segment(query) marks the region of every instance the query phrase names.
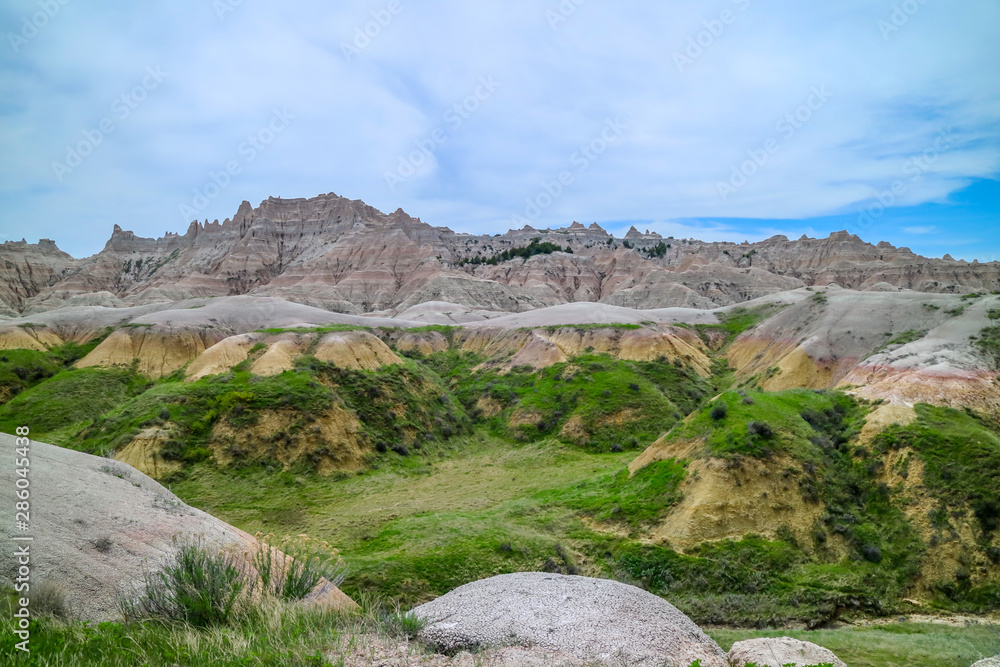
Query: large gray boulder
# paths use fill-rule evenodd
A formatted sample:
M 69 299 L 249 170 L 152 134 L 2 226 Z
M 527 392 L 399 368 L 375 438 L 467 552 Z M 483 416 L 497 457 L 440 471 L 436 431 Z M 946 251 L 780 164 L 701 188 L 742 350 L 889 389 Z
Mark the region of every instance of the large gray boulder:
M 799 667 L 809 667 L 817 665 L 829 664 L 835 667 L 848 667 L 832 651 L 809 642 L 802 641 L 788 637 L 756 638 L 734 643 L 729 652 L 729 664 L 733 667 L 743 667 L 749 663 L 753 663 L 758 667 L 785 667 L 790 664 Z
M 134 595 L 143 584 L 144 575 L 171 561 L 183 540 L 200 538 L 206 546 L 229 550 L 239 555 L 259 547 L 254 537 L 202 511 L 188 506 L 157 482 L 124 463 L 34 441 L 29 446 L 29 531 L 17 531 L 11 511 L 16 498 L 15 436 L 0 433 L 0 498 L 6 519 L 0 523 L 0 586 L 14 586 L 19 567 L 17 550 L 29 544 L 31 587 L 44 582 L 62 588 L 73 615 L 83 620 L 105 621 L 120 618 L 119 598 Z M 325 578 L 307 598 L 307 602 L 350 608 L 356 604 Z M 32 537 L 30 542 L 13 538 Z
M 415 608 L 412 612 L 429 623 L 419 634 L 419 639 L 445 652 L 514 645 L 538 647 L 582 660 L 614 665 L 687 667 L 697 659 L 703 667 L 728 667 L 727 658 L 721 648 L 684 614 L 664 600 L 641 589 L 612 580 L 533 572 L 502 575 L 466 584 L 433 601 Z
M 1000 655 L 988 658 L 985 658 L 974 663 L 971 667 L 1000 667 Z

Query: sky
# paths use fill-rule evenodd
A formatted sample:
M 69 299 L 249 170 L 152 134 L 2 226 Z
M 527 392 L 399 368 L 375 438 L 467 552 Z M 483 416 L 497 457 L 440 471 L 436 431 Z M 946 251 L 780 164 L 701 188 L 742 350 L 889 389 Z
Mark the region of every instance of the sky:
M 755 241 L 775 235 L 820 237 L 844 228 L 873 243 L 884 240 L 929 256 L 1000 261 L 1000 4 L 993 0 L 844 0 L 817 4 L 785 0 L 645 1 L 561 0 L 485 2 L 386 0 L 351 2 L 232 0 L 114 1 L 2 0 L 0 12 L 0 240 L 51 238 L 77 258 L 102 249 L 114 224 L 151 237 L 185 231 L 191 221 L 230 218 L 243 200 L 306 197 L 331 192 L 459 231 L 492 234 L 529 224 L 537 228 L 596 222 L 619 235 L 630 226 L 705 240 Z

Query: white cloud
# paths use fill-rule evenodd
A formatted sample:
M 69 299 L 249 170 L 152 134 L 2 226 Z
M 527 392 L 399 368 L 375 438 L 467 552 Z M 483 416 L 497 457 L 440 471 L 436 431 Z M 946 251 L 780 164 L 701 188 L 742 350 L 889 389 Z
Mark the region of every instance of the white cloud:
M 910 226 L 902 228 L 904 231 L 911 234 L 928 234 L 933 232 L 936 230 L 936 226 Z
M 333 191 L 391 211 L 400 206 L 429 222 L 468 231 L 502 229 L 541 187 L 567 169 L 575 179 L 535 222 L 543 228 L 578 220 L 681 220 L 693 218 L 796 218 L 825 215 L 868 204 L 899 178 L 908 186 L 898 206 L 942 200 L 971 180 L 1000 173 L 1000 95 L 993 71 L 981 64 L 1000 60 L 994 26 L 1000 23 L 1000 7 L 995 2 L 929 3 L 885 41 L 876 23 L 890 14 L 892 5 L 855 0 L 836 3 L 714 3 L 587 2 L 553 31 L 544 13 L 558 4 L 516 0 L 496 6 L 445 0 L 409 4 L 349 63 L 340 50 L 386 3 L 374 0 L 350 7 L 309 0 L 290 6 L 243 2 L 221 20 L 204 0 L 131 5 L 114 12 L 72 2 L 17 54 L 0 54 L 0 152 L 0 228 L 18 238 L 27 232 L 71 241 L 75 253 L 98 251 L 114 222 L 148 235 L 183 227 L 177 209 L 277 107 L 287 106 L 297 118 L 274 144 L 199 215 L 210 218 L 231 216 L 242 199 L 308 196 Z M 50 164 L 125 91 L 148 64 L 159 64 L 171 75 L 65 183 L 55 181 Z M 502 86 L 447 137 L 420 174 L 390 193 L 383 175 L 437 126 L 450 106 L 468 95 L 483 75 L 495 76 Z M 733 8 L 738 17 L 680 72 L 673 58 L 724 8 Z M 572 158 L 614 116 L 628 124 L 621 140 L 578 172 Z M 773 138 L 779 149 L 724 202 L 717 185 Z M 933 148 L 938 131 L 950 125 L 959 139 L 910 181 L 909 161 Z M 826 86 L 833 95 L 788 137 L 785 115 L 802 111 L 814 86 Z M 727 228 L 664 222 L 686 236 L 722 237 Z M 4 24 L 16 25 L 36 4 L 9 2 L 0 12 Z M 731 231 L 740 241 L 749 231 L 742 227 Z

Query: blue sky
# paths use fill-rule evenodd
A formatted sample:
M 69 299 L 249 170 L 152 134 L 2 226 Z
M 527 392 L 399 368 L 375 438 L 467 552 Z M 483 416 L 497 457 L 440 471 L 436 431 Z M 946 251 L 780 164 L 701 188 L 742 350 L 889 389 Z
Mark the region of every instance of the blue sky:
M 0 239 L 51 237 L 75 257 L 100 251 L 115 223 L 146 237 L 184 231 L 191 220 L 229 218 L 244 199 L 256 204 L 268 196 L 307 197 L 330 191 L 461 231 L 494 233 L 529 222 L 537 227 L 596 221 L 616 233 L 634 225 L 681 237 L 741 241 L 781 234 L 819 236 L 845 228 L 872 242 L 887 240 L 930 256 L 1000 260 L 1000 56 L 1000 6 L 994 0 L 806 3 L 774 0 L 719 0 L 710 2 L 562 0 L 473 3 L 440 0 L 266 3 L 256 0 L 184 0 L 138 3 L 67 0 L 5 1 L 0 9 Z

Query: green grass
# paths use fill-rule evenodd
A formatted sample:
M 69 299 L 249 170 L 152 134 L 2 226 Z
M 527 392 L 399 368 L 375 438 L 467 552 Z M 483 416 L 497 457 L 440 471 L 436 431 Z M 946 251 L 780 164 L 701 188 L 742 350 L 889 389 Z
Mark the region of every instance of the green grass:
M 453 392 L 469 413 L 475 416 L 479 399 L 488 399 L 500 406 L 500 413 L 490 417 L 477 416 L 477 421 L 494 434 L 522 441 L 533 441 L 548 437 L 558 437 L 595 451 L 609 451 L 613 448 L 634 449 L 645 447 L 671 428 L 685 413 L 695 408 L 710 390 L 710 384 L 692 369 L 665 362 L 632 362 L 615 360 L 608 356 L 587 354 L 536 372 L 527 367 L 504 374 L 490 370 L 471 372 L 470 366 L 477 358 L 447 353 L 428 356 L 428 363 L 449 379 L 459 380 Z M 563 429 L 572 418 L 577 427 L 564 433 Z M 455 369 L 445 368 L 448 363 L 457 364 Z M 515 416 L 520 423 L 510 424 Z
M 296 368 L 332 385 L 338 396 L 358 417 L 366 435 L 379 449 L 400 446 L 420 448 L 430 439 L 448 439 L 471 431 L 471 423 L 464 410 L 437 374 L 415 361 L 407 359 L 403 363 L 383 366 L 373 371 L 359 371 L 342 369 L 311 357 L 303 357 L 298 360 Z
M 62 370 L 62 366 L 49 352 L 21 349 L 0 351 L 0 400 L 5 401 L 24 390 L 45 380 Z
M 580 331 L 589 331 L 607 329 L 630 330 L 637 330 L 643 328 L 638 324 L 614 323 L 586 323 L 582 324 L 562 325 L 555 325 L 540 327 L 544 330 L 551 333 L 556 331 L 568 329 Z M 539 327 L 524 327 L 521 329 L 536 329 Z
M 752 308 L 740 307 L 733 308 L 726 312 L 718 313 L 719 324 L 706 324 L 682 325 L 686 328 L 694 329 L 707 342 L 709 333 L 714 331 L 724 333 L 726 337 L 722 350 L 737 337 L 741 334 L 786 308 L 787 304 L 779 304 L 771 303 Z
M 191 463 L 206 459 L 210 454 L 207 447 L 214 425 L 221 419 L 225 419 L 235 426 L 245 426 L 255 423 L 261 409 L 281 409 L 303 414 L 319 412 L 333 404 L 332 391 L 307 374 L 287 371 L 278 375 L 266 377 L 254 376 L 247 372 L 227 374 L 205 378 L 190 383 L 175 380 L 156 383 L 146 391 L 105 411 L 83 430 L 71 446 L 91 453 L 104 454 L 124 446 L 144 428 L 170 423 L 174 436 L 165 444 L 163 458 Z
M 666 510 L 681 500 L 682 496 L 678 490 L 686 475 L 686 462 L 671 459 L 656 462 L 642 469 L 630 478 L 627 468 L 615 474 L 590 479 L 571 486 L 540 494 L 537 498 L 564 505 L 599 520 L 627 524 L 634 527 L 662 518 Z
M 727 392 L 675 430 L 670 437 L 674 440 L 704 438 L 712 455 L 730 459 L 738 466 L 742 457 L 771 458 L 784 453 L 795 462 L 785 471 L 795 479 L 806 502 L 821 502 L 827 510 L 813 528 L 812 544 L 796 545 L 802 561 L 794 569 L 768 559 L 772 549 L 759 543 L 747 545 L 760 552 L 760 572 L 782 572 L 782 579 L 773 581 L 745 599 L 727 598 L 721 588 L 714 603 L 708 596 L 689 601 L 693 609 L 705 604 L 711 605 L 696 613 L 699 617 L 751 619 L 756 616 L 778 622 L 796 617 L 810 622 L 843 606 L 886 614 L 906 591 L 919 570 L 923 545 L 887 487 L 881 483 L 881 464 L 876 452 L 850 444 L 859 430 L 865 409 L 848 396 L 834 391 L 787 390 L 779 392 Z M 677 556 L 650 546 L 630 571 L 656 571 L 662 561 L 686 571 Z M 828 546 L 838 540 L 848 548 L 849 562 L 844 564 Z M 719 403 L 727 405 L 725 416 L 712 417 L 713 408 Z M 646 577 L 654 589 L 673 590 Z M 692 581 L 690 572 L 678 580 Z M 708 574 L 699 571 L 698 576 L 713 580 Z
M 73 363 L 87 354 L 108 334 L 106 333 L 82 345 L 74 342 L 67 343 L 44 350 L 17 349 L 0 351 L 0 403 L 4 403 L 21 392 L 42 382 L 70 367 Z
M 727 391 L 711 403 L 705 406 L 671 433 L 672 440 L 705 438 L 713 455 L 723 457 L 738 455 L 765 457 L 781 452 L 791 453 L 798 458 L 818 462 L 817 446 L 811 441 L 819 435 L 807 418 L 817 423 L 828 423 L 830 415 L 840 415 L 833 420 L 845 427 L 838 437 L 844 442 L 854 430 L 859 430 L 863 411 L 851 398 L 840 392 L 793 389 L 777 392 L 743 391 Z M 712 419 L 712 408 L 720 403 L 726 404 L 726 416 L 721 419 Z M 754 431 L 753 423 L 769 425 L 773 435 Z
M 62 445 L 70 445 L 64 430 L 81 427 L 105 411 L 110 410 L 143 391 L 149 381 L 130 369 L 84 368 L 63 371 L 46 381 L 21 393 L 0 408 L 0 431 L 12 433 L 16 427 L 26 425 L 31 428 L 32 436 L 41 439 L 48 439 Z
M 986 624 L 961 627 L 941 624 L 903 622 L 871 627 L 848 627 L 810 631 L 789 629 L 764 631 L 725 629 L 708 629 L 707 633 L 727 651 L 735 641 L 759 637 L 789 636 L 828 648 L 851 667 L 965 667 L 980 659 L 1000 653 L 1000 632 L 995 625 Z
M 356 331 L 369 331 L 370 327 L 348 324 L 331 324 L 322 326 L 306 327 L 282 328 L 268 328 L 256 330 L 257 333 L 265 333 L 271 335 L 277 335 L 285 333 L 295 333 L 299 334 L 314 333 L 326 333 Z
M 591 514 L 596 508 L 595 498 L 606 492 L 616 493 L 629 513 L 654 513 L 658 498 L 643 499 L 630 487 L 669 490 L 684 471 L 671 468 L 630 483 L 619 475 L 633 454 L 591 454 L 550 442 L 516 445 L 494 438 L 474 438 L 467 442 L 429 445 L 413 456 L 378 459 L 376 469 L 331 483 L 328 479 L 294 473 L 268 473 L 260 468 L 221 470 L 204 463 L 193 468 L 189 475 L 172 483 L 172 490 L 187 501 L 250 532 L 305 533 L 340 547 L 350 570 L 343 588 L 352 595 L 367 590 L 407 604 L 428 600 L 466 582 L 502 572 L 579 567 L 584 563 L 572 553 L 587 553 L 588 538 L 577 515 Z
M 892 338 L 887 344 L 890 345 L 905 345 L 916 341 L 924 337 L 928 331 L 925 330 L 909 330 Z
M 1000 370 L 1000 324 L 982 329 L 973 344 L 978 349 L 992 361 L 993 370 Z M 990 311 L 993 312 L 1000 312 L 1000 311 Z
M 428 438 L 446 439 L 468 430 L 468 420 L 435 374 L 409 361 L 371 371 L 343 370 L 309 356 L 297 359 L 295 368 L 273 376 L 256 376 L 247 371 L 237 371 L 187 382 L 172 377 L 157 383 L 142 394 L 112 405 L 80 433 L 70 446 L 92 453 L 104 454 L 128 444 L 144 427 L 161 426 L 171 432 L 162 452 L 163 458 L 191 465 L 210 458 L 214 427 L 221 421 L 237 429 L 255 426 L 264 411 L 278 411 L 291 421 L 287 429 L 272 435 L 269 451 L 305 437 L 313 444 L 310 460 L 317 466 L 325 456 L 337 457 L 338 453 L 309 434 L 316 417 L 336 404 L 357 415 L 362 424 L 361 444 L 377 448 L 380 442 L 421 448 Z M 262 462 L 273 466 L 276 460 L 273 456 Z M 261 463 L 238 458 L 240 463 Z
M 402 331 L 409 333 L 431 333 L 435 332 L 443 334 L 450 339 L 454 332 L 460 328 L 456 326 L 444 325 L 434 324 L 436 325 L 428 325 L 404 329 Z
M 690 367 L 665 360 L 635 363 L 589 353 L 546 369 L 474 370 L 485 358 L 452 348 L 371 371 L 349 371 L 303 356 L 289 372 L 260 378 L 244 370 L 184 383 L 180 373 L 152 384 L 125 370 L 59 371 L 0 409 L 8 430 L 21 424 L 21 416 L 38 417 L 55 441 L 100 454 L 122 446 L 145 428 L 156 425 L 172 432 L 163 455 L 185 465 L 166 480 L 184 500 L 250 532 L 305 533 L 340 547 L 351 569 L 344 590 L 356 596 L 370 591 L 405 606 L 430 599 L 468 581 L 505 572 L 539 570 L 615 577 L 660 592 L 699 622 L 759 624 L 821 623 L 845 613 L 884 615 L 906 609 L 901 601 L 918 571 L 924 547 L 901 511 L 902 499 L 882 483 L 881 455 L 895 447 L 910 446 L 927 461 L 927 485 L 949 508 L 972 503 L 986 527 L 1000 511 L 990 503 L 1000 485 L 995 432 L 989 424 L 959 411 L 931 412 L 919 405 L 916 424 L 886 432 L 897 439 L 859 448 L 853 441 L 867 408 L 838 391 L 725 391 L 712 403 L 704 403 L 729 376 L 722 362 L 713 378 L 702 378 Z M 808 503 L 823 503 L 824 511 L 804 544 L 780 526 L 773 540 L 754 536 L 704 545 L 681 554 L 647 540 L 649 529 L 679 501 L 688 461 L 658 461 L 630 478 L 624 470 L 637 451 L 668 431 L 672 441 L 705 438 L 707 453 L 738 467 L 747 456 L 767 461 L 790 456 L 786 471 Z M 320 478 L 311 458 L 284 472 L 276 462 L 277 447 L 308 443 L 320 455 L 326 445 L 313 439 L 312 421 L 335 405 L 355 414 L 361 422 L 360 445 L 370 451 L 365 472 Z M 236 464 L 223 468 L 211 461 L 212 430 L 221 422 L 237 430 L 255 426 L 267 410 L 288 418 L 266 452 L 236 457 Z M 942 587 L 937 605 L 973 612 L 998 605 L 996 589 Z M 718 328 L 731 340 L 781 307 L 732 311 Z M 498 414 L 482 414 L 482 398 Z M 58 408 L 45 425 L 49 401 Z M 512 416 L 529 417 L 512 427 Z
M 680 497 L 678 491 L 686 473 L 684 462 L 667 460 L 648 467 L 629 479 L 623 469 L 633 454 L 598 454 L 548 441 L 515 446 L 498 437 L 428 446 L 417 456 L 379 460 L 377 469 L 333 482 L 294 472 L 270 474 L 256 467 L 227 472 L 202 463 L 171 486 L 183 499 L 247 531 L 302 532 L 338 544 L 350 568 L 344 588 L 350 595 L 369 590 L 407 605 L 422 602 L 466 582 L 504 572 L 540 570 L 618 577 L 663 594 L 699 622 L 759 623 L 824 622 L 844 609 L 881 614 L 892 612 L 913 573 L 907 554 L 919 557 L 899 514 L 894 514 L 864 465 L 855 470 L 848 455 L 801 478 L 834 506 L 825 535 L 844 521 L 853 550 L 850 560 L 809 554 L 790 537 L 770 541 L 757 538 L 715 544 L 681 555 L 664 546 L 641 544 L 644 526 L 659 519 Z M 864 559 L 864 546 L 878 546 L 879 562 Z
M 90 623 L 64 622 L 45 617 L 31 620 L 30 655 L 15 649 L 18 639 L 12 632 L 9 595 L 4 593 L 0 609 L 4 617 L 0 624 L 0 651 L 9 665 L 44 665 L 54 667 L 112 667 L 137 665 L 163 667 L 181 665 L 202 667 L 263 665 L 333 667 L 359 651 L 373 650 L 377 641 L 394 648 L 420 625 L 411 617 L 390 608 L 369 596 L 357 597 L 362 609 L 353 613 L 310 608 L 294 603 L 268 601 L 231 626 L 197 629 L 183 623 L 137 622 L 122 623 L 114 622 Z M 414 657 L 430 652 L 415 646 L 408 653 Z
M 1000 527 L 1000 495 L 996 492 L 1000 485 L 1000 434 L 994 425 L 974 414 L 949 408 L 918 404 L 916 408 L 918 419 L 907 426 L 893 426 L 879 435 L 872 445 L 882 451 L 905 447 L 913 448 L 924 462 L 924 484 L 940 501 L 942 510 L 937 514 L 938 531 L 952 530 L 949 518 L 951 510 L 971 509 L 979 528 L 978 545 L 965 545 L 967 549 L 979 547 L 995 562 L 1000 561 L 1000 555 L 989 541 Z M 959 574 L 954 581 L 936 582 L 939 603 L 948 608 L 979 612 L 1000 608 L 1000 585 L 990 584 L 972 585 L 967 570 L 965 575 Z

